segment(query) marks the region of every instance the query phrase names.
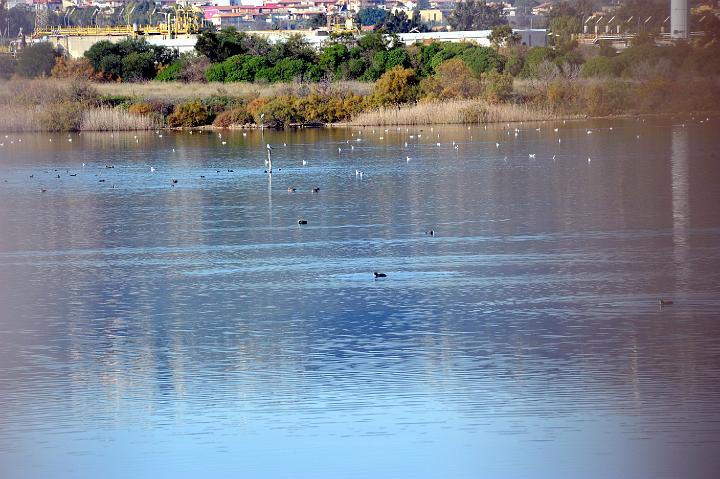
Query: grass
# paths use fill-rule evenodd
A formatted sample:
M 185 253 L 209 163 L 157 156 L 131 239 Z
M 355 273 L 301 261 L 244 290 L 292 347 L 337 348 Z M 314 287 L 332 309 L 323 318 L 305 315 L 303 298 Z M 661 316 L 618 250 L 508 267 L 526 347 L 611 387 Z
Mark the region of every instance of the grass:
M 481 100 L 454 100 L 441 102 L 422 102 L 411 106 L 381 108 L 356 115 L 348 124 L 354 126 L 375 126 L 478 123 L 550 120 L 579 117 L 579 115 L 560 115 L 546 108 L 529 107 L 525 105 L 505 104 L 491 104 Z
M 80 128 L 81 131 L 117 131 L 150 130 L 157 129 L 163 127 L 162 121 L 156 116 L 150 115 L 136 115 L 129 113 L 125 110 L 117 108 L 112 108 L 102 107 L 87 110 L 83 112 Z

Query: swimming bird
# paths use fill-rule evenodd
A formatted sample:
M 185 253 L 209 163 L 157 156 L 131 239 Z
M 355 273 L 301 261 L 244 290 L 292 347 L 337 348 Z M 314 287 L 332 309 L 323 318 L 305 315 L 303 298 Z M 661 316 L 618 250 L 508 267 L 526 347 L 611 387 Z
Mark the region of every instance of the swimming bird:
M 499 148 L 500 144 L 499 142 L 496 142 L 496 148 L 500 149 Z
M 373 276 L 375 279 L 379 278 L 383 278 L 388 276 L 384 273 L 378 272 L 373 272 Z
M 172 182 L 172 184 L 177 184 L 178 182 L 178 180 L 177 179 L 173 179 Z
M 591 159 L 589 156 L 587 160 L 589 164 L 590 162 L 591 164 Z
M 672 305 L 675 303 L 671 300 L 661 299 L 659 299 L 659 305 L 661 306 L 665 306 Z
M 528 157 L 534 159 L 536 155 L 534 153 L 532 154 L 527 155 L 530 156 Z
M 222 141 L 222 145 L 226 145 L 228 143 L 226 141 Z
M 307 161 L 306 160 L 302 160 L 302 164 L 303 166 L 307 165 Z
M 320 188 L 318 187 L 312 187 L 311 190 L 311 192 L 316 193 L 320 191 Z
M 434 230 L 431 229 L 431 230 L 426 231 L 425 234 L 427 235 L 434 236 L 435 234 Z
M 155 170 L 155 168 L 151 166 L 150 169 L 151 172 L 154 172 Z
M 308 223 L 307 220 L 300 219 L 299 221 L 298 219 L 298 224 L 301 225 L 306 225 Z
M 47 189 L 43 188 L 41 189 L 41 193 L 43 193 L 47 192 Z
M 411 159 L 409 156 L 406 156 L 406 162 L 409 162 Z
M 296 188 L 292 187 L 288 187 L 287 190 L 289 192 L 295 192 L 296 190 Z

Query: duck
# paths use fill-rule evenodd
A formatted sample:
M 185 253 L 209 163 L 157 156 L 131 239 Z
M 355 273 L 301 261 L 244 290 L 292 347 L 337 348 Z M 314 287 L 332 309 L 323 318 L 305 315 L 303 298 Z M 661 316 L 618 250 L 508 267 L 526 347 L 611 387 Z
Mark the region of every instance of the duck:
M 427 235 L 434 236 L 435 233 L 433 229 L 426 231 L 425 234 Z
M 312 187 L 311 190 L 311 192 L 316 193 L 320 191 L 320 188 L 318 187 Z
M 376 278 L 383 278 L 388 276 L 384 273 L 378 272 L 373 272 L 373 277 Z
M 672 305 L 675 303 L 671 300 L 661 299 L 659 299 L 659 305 L 662 306 L 667 306 Z
M 307 220 L 299 219 L 298 222 L 299 225 L 304 225 L 308 224 L 308 221 Z

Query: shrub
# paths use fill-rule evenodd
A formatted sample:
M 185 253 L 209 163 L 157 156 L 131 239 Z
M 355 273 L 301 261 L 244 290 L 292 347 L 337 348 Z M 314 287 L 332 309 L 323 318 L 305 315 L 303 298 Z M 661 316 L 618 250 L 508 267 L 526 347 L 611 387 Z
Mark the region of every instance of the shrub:
M 590 85 L 584 92 L 584 98 L 588 113 L 593 116 L 605 116 L 613 114 L 627 112 L 632 108 L 632 92 L 629 84 L 621 81 L 610 81 L 604 84 Z
M 513 89 L 513 77 L 508 72 L 500 73 L 496 71 L 490 71 L 489 73 L 485 74 L 483 78 L 485 83 L 484 96 L 486 100 L 492 103 L 498 103 L 505 100 L 512 95 Z
M 67 88 L 66 95 L 66 100 L 86 106 L 97 106 L 100 102 L 100 96 L 96 88 L 91 83 L 86 80 L 78 80 L 70 83 Z
M 155 81 L 177 81 L 182 68 L 182 64 L 181 60 L 177 60 L 172 63 L 166 67 L 161 69 L 155 77 Z
M 609 57 L 603 56 L 599 56 L 590 59 L 582 65 L 580 73 L 582 77 L 586 78 L 593 77 L 615 77 L 619 75 L 622 69 L 622 64 Z
M 552 110 L 561 112 L 574 110 L 574 107 L 578 98 L 578 92 L 574 83 L 566 80 L 556 80 L 549 83 L 546 92 L 546 98 L 547 104 Z
M 142 102 L 138 103 L 134 103 L 128 107 L 128 113 L 136 115 L 147 115 L 153 113 L 153 109 L 151 105 L 147 103 Z
M 248 103 L 247 108 L 248 112 L 255 118 L 258 119 L 262 109 L 269 102 L 268 98 L 260 97 L 254 99 Z
M 223 63 L 217 63 L 211 65 L 205 72 L 205 77 L 208 82 L 224 82 L 227 75 Z
M 413 69 L 398 66 L 389 70 L 380 77 L 375 86 L 373 97 L 373 103 L 377 105 L 396 105 L 416 100 L 417 90 L 417 80 Z
M 172 127 L 192 127 L 205 125 L 209 123 L 211 116 L 206 107 L 199 101 L 193 100 L 179 105 L 175 110 L 168 118 L 168 124 Z
M 214 116 L 226 110 L 232 109 L 240 105 L 242 101 L 236 98 L 223 95 L 211 95 L 208 97 L 203 99 L 202 102 L 207 108 L 209 113 Z
M 69 79 L 82 79 L 87 80 L 95 78 L 95 71 L 87 58 L 77 58 L 79 59 L 66 58 L 63 56 L 58 56 L 51 71 L 51 76 L 56 78 Z
M 263 124 L 270 127 L 279 128 L 291 123 L 297 123 L 303 121 L 302 117 L 299 113 L 297 106 L 297 102 L 295 98 L 288 96 L 280 96 L 272 99 L 260 110 L 260 114 L 264 114 Z M 256 123 L 262 123 L 256 116 Z
M 253 117 L 248 111 L 246 107 L 237 107 L 230 110 L 224 111 L 217 116 L 213 122 L 213 126 L 225 128 L 235 125 L 243 125 L 253 123 Z
M 53 103 L 46 106 L 39 116 L 39 122 L 43 129 L 51 132 L 74 131 L 79 131 L 83 117 L 84 106 L 78 103 L 66 101 L 59 103 Z
M 16 67 L 16 63 L 15 59 L 10 56 L 4 55 L 0 55 L 0 79 L 8 79 L 15 73 Z
M 20 75 L 29 78 L 43 76 L 49 76 L 55 63 L 55 59 L 59 54 L 50 43 L 44 42 L 26 46 L 19 52 L 17 60 L 16 72 Z

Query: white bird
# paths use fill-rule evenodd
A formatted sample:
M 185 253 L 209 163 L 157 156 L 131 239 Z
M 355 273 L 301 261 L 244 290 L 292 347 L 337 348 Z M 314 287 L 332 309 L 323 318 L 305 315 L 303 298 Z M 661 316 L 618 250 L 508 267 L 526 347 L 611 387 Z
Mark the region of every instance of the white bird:
M 151 166 L 150 169 L 151 172 L 154 172 L 155 170 L 155 168 Z
M 560 130 L 557 128 L 555 128 L 554 131 L 557 132 Z
M 163 138 L 163 135 L 161 134 L 157 136 L 160 138 Z
M 591 159 L 589 156 L 587 161 L 589 162 L 587 163 L 591 163 Z
M 359 170 L 356 169 L 355 171 L 355 175 L 358 176 L 359 176 L 359 172 L 360 174 Z
M 406 141 L 404 144 L 404 146 L 407 148 L 408 145 Z
M 592 134 L 592 130 L 587 130 L 586 133 L 588 134 Z
M 500 149 L 499 148 L 500 144 L 499 142 L 496 142 L 496 148 Z
M 226 145 L 228 143 L 226 141 L 222 141 L 222 145 Z
M 303 166 L 307 165 L 307 161 L 306 160 L 302 160 L 302 164 Z
M 363 141 L 359 138 L 358 138 L 354 141 L 359 142 Z
M 420 134 L 418 134 L 417 137 L 420 138 L 423 136 Z
M 408 156 L 406 156 L 406 162 L 409 162 L 411 158 Z
M 382 140 L 385 138 L 382 136 L 380 136 L 379 139 Z
M 351 151 L 354 151 L 354 145 L 351 145 Z
M 286 147 L 287 146 L 286 143 L 283 143 L 283 146 Z
M 612 131 L 613 129 L 613 127 L 609 127 L 609 130 Z
M 51 139 L 50 137 L 49 142 L 52 142 L 52 138 Z
M 266 144 L 266 148 L 269 150 L 272 150 L 273 148 L 270 144 Z
M 72 138 L 68 138 L 68 142 L 72 142 Z
M 459 145 L 455 145 L 454 148 L 457 150 L 459 150 Z
M 534 159 L 536 155 L 534 154 L 529 154 L 529 156 L 528 154 L 529 158 L 533 158 Z
M 416 137 L 414 135 L 410 135 L 409 137 L 410 139 L 414 139 Z
M 554 162 L 556 158 L 556 155 L 553 155 L 552 159 L 553 159 Z
M 436 144 L 438 147 L 442 145 L 440 144 L 442 143 L 438 142 Z
M 338 152 L 342 152 L 342 150 L 339 146 L 338 148 Z
M 558 139 L 558 143 L 561 143 L 561 139 L 559 137 Z
M 243 136 L 246 137 L 247 135 L 247 133 L 245 132 L 243 132 Z
M 637 135 L 636 138 L 639 139 L 640 137 L 640 135 Z

